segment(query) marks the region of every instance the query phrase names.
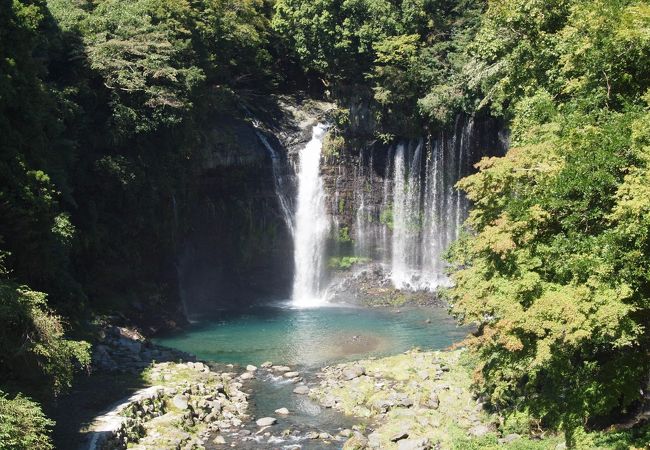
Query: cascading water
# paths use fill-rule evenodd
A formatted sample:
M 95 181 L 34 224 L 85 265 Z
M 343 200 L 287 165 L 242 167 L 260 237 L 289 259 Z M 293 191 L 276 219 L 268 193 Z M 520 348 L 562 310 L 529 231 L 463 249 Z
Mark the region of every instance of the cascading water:
M 256 128 L 256 133 L 260 141 L 269 152 L 272 162 L 272 167 L 274 182 L 274 188 L 282 214 L 285 223 L 292 236 L 295 234 L 294 223 L 293 208 L 291 199 L 289 195 L 289 183 L 283 175 L 283 164 L 281 156 L 271 144 L 265 135 Z
M 496 129 L 478 129 L 473 118 L 458 117 L 452 130 L 433 135 L 427 139 L 405 140 L 389 148 L 384 164 L 383 177 L 375 181 L 372 167 L 366 161 L 372 161 L 373 153 L 366 157 L 362 154 L 354 173 L 354 207 L 356 212 L 353 221 L 355 241 L 355 255 L 379 258 L 390 272 L 391 284 L 400 289 L 425 290 L 432 291 L 443 285 L 449 285 L 443 255 L 453 241 L 458 238 L 468 211 L 468 203 L 465 196 L 454 186 L 459 180 L 470 173 L 478 155 L 475 150 L 489 139 L 488 145 L 493 145 L 500 151 L 503 146 L 495 139 Z
M 421 191 L 420 186 L 422 153 L 423 143 L 421 141 L 407 145 L 399 144 L 395 153 L 393 192 L 393 225 L 392 246 L 391 279 L 396 288 L 402 289 L 410 287 L 417 282 L 419 275 L 421 213 L 420 198 Z
M 293 287 L 292 302 L 295 306 L 302 307 L 318 306 L 324 301 L 321 292 L 321 279 L 323 270 L 325 243 L 329 229 L 329 222 L 325 207 L 325 194 L 320 171 L 320 165 L 322 145 L 327 128 L 325 125 L 319 124 L 313 127 L 311 141 L 299 152 L 298 193 L 294 238 L 294 256 L 295 270 Z

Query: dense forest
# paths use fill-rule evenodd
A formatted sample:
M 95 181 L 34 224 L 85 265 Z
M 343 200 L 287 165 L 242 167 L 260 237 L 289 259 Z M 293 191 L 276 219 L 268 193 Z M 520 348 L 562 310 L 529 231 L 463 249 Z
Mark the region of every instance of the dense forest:
M 74 372 L 90 364 L 85 324 L 99 316 L 127 310 L 134 301 L 170 309 L 175 286 L 169 286 L 177 235 L 189 225 L 177 220 L 192 197 L 197 149 L 203 144 L 206 119 L 216 116 L 242 116 L 263 104 L 270 93 L 299 91 L 338 102 L 336 146 L 353 139 L 345 106 L 354 97 L 369 103 L 376 126 L 374 138 L 382 142 L 446 127 L 458 113 L 487 115 L 502 119 L 509 129 L 510 148 L 506 156 L 482 159 L 477 173 L 459 183 L 473 204 L 464 235 L 448 252 L 455 286 L 444 292 L 453 313 L 465 324 L 478 324 L 478 331 L 465 342 L 476 359 L 475 390 L 494 409 L 508 417 L 566 433 L 568 446 L 592 448 L 587 431 L 617 423 L 641 440 L 637 426 L 650 407 L 650 5 L 644 0 L 552 0 L 0 0 L 0 413 L 0 449 L 52 449 L 47 433 L 51 424 L 35 401 L 46 402 L 71 386 Z

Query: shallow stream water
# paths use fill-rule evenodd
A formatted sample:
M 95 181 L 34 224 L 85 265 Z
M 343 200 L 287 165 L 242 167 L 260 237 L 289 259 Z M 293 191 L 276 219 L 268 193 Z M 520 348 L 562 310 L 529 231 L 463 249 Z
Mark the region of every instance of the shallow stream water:
M 467 334 L 467 329 L 457 327 L 454 321 L 443 308 L 403 308 L 389 310 L 339 306 L 329 306 L 310 309 L 293 308 L 290 303 L 259 306 L 237 311 L 223 311 L 218 316 L 205 318 L 181 333 L 159 338 L 156 343 L 195 354 L 199 359 L 222 364 L 234 364 L 244 367 L 248 364 L 259 365 L 268 360 L 277 365 L 288 365 L 301 372 L 307 384 L 313 384 L 318 381 L 314 375 L 318 368 L 339 362 L 398 353 L 417 347 L 424 350 L 443 349 L 460 340 Z M 276 417 L 279 423 L 271 428 L 272 436 L 257 435 L 254 421 L 246 427 L 255 440 L 237 441 L 236 448 L 289 448 L 296 443 L 304 449 L 320 449 L 341 448 L 342 442 L 326 443 L 320 440 L 305 440 L 305 433 L 309 431 L 327 432 L 333 435 L 343 428 L 348 428 L 361 421 L 321 407 L 306 396 L 293 394 L 294 384 L 263 370 L 258 370 L 256 378 L 245 385 L 252 392 L 249 401 L 249 414 L 255 419 L 268 416 Z M 288 408 L 292 413 L 284 418 L 273 411 L 282 407 Z M 282 430 L 297 430 L 293 437 L 281 437 Z M 229 443 L 239 438 L 235 431 L 226 437 Z

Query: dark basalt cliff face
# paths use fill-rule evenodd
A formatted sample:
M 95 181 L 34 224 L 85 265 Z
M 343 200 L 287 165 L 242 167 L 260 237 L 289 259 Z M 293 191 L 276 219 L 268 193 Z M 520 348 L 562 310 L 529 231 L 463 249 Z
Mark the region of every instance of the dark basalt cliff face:
M 273 103 L 274 107 L 251 112 L 249 119 L 219 118 L 205 134 L 196 181 L 196 196 L 187 213 L 188 232 L 179 241 L 176 269 L 183 312 L 190 319 L 226 308 L 241 307 L 254 303 L 290 298 L 294 270 L 292 236 L 288 225 L 287 208 L 295 212 L 296 182 L 295 175 L 299 150 L 311 139 L 311 128 L 318 122 L 334 122 L 336 110 L 333 104 L 278 96 Z M 443 209 L 461 205 L 452 189 L 458 178 L 472 172 L 472 166 L 483 156 L 502 153 L 505 146 L 500 124 L 495 119 L 460 117 L 448 129 L 432 133 L 424 131 L 418 138 L 396 138 L 388 145 L 373 138 L 372 112 L 359 100 L 350 104 L 348 125 L 345 130 L 333 128 L 332 135 L 346 136 L 344 145 L 334 145 L 326 139 L 321 167 L 326 194 L 326 206 L 330 221 L 330 234 L 327 245 L 328 278 L 332 280 L 350 270 L 340 261 L 353 259 L 353 264 L 375 262 L 390 270 L 395 222 L 399 219 L 393 211 L 398 193 L 395 189 L 397 148 L 404 147 L 401 164 L 408 164 L 405 174 L 412 184 L 407 194 L 417 217 L 416 230 L 407 237 L 417 256 L 413 263 L 422 267 L 430 244 L 426 236 L 426 215 L 444 214 Z M 430 212 L 432 189 L 437 189 L 451 199 L 439 206 L 441 211 Z M 438 171 L 435 176 L 444 180 L 431 188 L 433 169 Z M 438 168 L 432 167 L 440 157 L 448 159 Z M 413 194 L 416 184 L 418 195 Z
M 243 307 L 256 302 L 289 299 L 293 274 L 293 247 L 292 238 L 278 196 L 275 177 L 283 177 L 286 198 L 292 199 L 295 195 L 293 160 L 297 160 L 296 153 L 311 137 L 311 126 L 324 119 L 331 104 L 278 96 L 274 101 L 274 108 L 251 112 L 250 118 L 242 119 L 229 118 L 216 120 L 212 129 L 206 130 L 196 181 L 197 195 L 188 215 L 189 230 L 180 243 L 177 261 L 179 291 L 185 315 L 191 318 L 212 313 L 222 308 Z

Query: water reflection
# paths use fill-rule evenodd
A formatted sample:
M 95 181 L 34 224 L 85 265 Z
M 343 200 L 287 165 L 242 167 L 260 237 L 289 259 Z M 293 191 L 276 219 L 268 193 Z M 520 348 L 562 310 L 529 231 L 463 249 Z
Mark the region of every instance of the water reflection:
M 343 307 L 329 307 L 309 309 L 294 309 L 281 306 L 258 306 L 244 310 L 223 311 L 217 316 L 207 318 L 184 332 L 158 339 L 159 343 L 193 353 L 202 359 L 223 362 L 246 364 L 259 364 L 268 360 L 278 364 L 300 365 L 309 367 L 337 361 L 402 352 L 415 346 L 425 349 L 437 349 L 444 348 L 462 339 L 467 333 L 466 329 L 457 327 L 453 319 L 448 316 L 445 310 L 438 308 L 413 308 L 403 309 L 398 313 L 393 311 Z

